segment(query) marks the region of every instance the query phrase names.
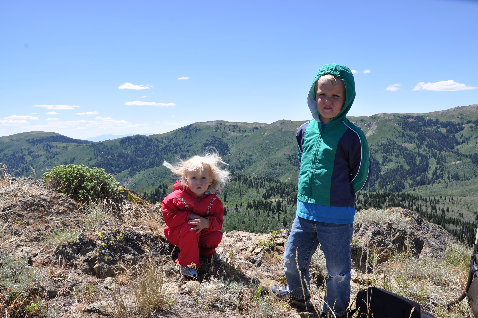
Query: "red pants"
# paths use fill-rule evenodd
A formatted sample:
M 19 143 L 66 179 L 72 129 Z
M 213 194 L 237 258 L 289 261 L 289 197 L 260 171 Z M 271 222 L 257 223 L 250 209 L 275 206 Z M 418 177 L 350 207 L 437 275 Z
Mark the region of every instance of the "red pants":
M 180 251 L 176 263 L 182 266 L 188 266 L 194 264 L 199 267 L 199 257 L 210 257 L 214 254 L 215 250 L 221 241 L 223 233 L 219 231 L 207 231 L 203 230 L 198 234 L 194 231 L 190 230 L 193 226 L 185 222 L 183 225 L 173 228 L 168 227 L 164 229 L 164 233 L 169 242 L 178 247 Z

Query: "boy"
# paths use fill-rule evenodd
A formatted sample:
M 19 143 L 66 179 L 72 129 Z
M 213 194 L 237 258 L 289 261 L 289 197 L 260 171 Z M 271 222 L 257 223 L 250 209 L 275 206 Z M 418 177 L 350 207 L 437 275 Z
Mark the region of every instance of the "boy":
M 296 217 L 293 224 L 284 255 L 285 275 L 289 286 L 285 287 L 272 286 L 272 292 L 279 297 L 288 297 L 292 304 L 301 307 L 311 306 L 309 290 L 309 267 L 312 256 L 319 244 L 325 256 L 328 275 L 322 317 L 345 317 L 350 297 L 351 262 L 350 247 L 353 231 L 355 193 L 362 188 L 368 178 L 369 164 L 369 151 L 367 142 L 363 132 L 345 117 L 355 99 L 355 85 L 352 72 L 346 66 L 328 64 L 321 67 L 310 89 L 308 96 L 308 105 L 314 119 L 302 125 L 297 132 L 298 150 L 300 166 L 298 186 L 298 196 Z

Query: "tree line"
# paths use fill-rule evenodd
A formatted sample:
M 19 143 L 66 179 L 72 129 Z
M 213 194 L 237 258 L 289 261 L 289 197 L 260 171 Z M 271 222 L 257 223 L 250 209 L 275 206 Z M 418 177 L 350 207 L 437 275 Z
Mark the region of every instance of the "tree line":
M 219 196 L 224 204 L 226 216 L 225 215 L 223 230 L 227 231 L 238 230 L 256 233 L 261 233 L 290 228 L 295 215 L 296 207 L 297 186 L 295 183 L 285 182 L 271 178 L 235 174 Z M 474 242 L 475 232 L 478 225 L 478 219 L 470 216 L 467 205 L 459 198 L 451 196 L 443 196 L 431 197 L 405 192 L 376 192 L 360 191 L 356 199 L 356 211 L 371 208 L 382 209 L 390 207 L 400 207 L 415 211 L 426 220 L 439 225 L 446 229 L 461 241 L 470 244 Z M 164 197 L 172 191 L 171 185 L 159 185 L 154 191 L 143 195 L 153 203 L 161 202 Z

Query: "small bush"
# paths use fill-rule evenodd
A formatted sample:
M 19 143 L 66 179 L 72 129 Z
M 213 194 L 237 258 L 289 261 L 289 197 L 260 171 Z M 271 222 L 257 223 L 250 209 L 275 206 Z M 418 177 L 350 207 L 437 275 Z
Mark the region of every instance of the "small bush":
M 112 175 L 107 173 L 104 169 L 96 168 L 90 168 L 83 165 L 78 165 L 71 164 L 67 165 L 62 165 L 54 167 L 51 171 L 45 173 L 42 178 L 47 184 L 50 187 L 56 191 L 66 194 L 75 200 L 84 203 L 98 202 L 102 200 L 111 200 L 116 201 L 119 197 L 118 191 L 119 183 Z
M 26 259 L 19 259 L 0 253 L 0 315 L 4 314 L 8 317 L 16 318 L 17 317 L 34 317 L 43 316 L 44 309 L 40 303 L 34 301 L 37 297 L 37 292 L 39 288 L 39 282 L 40 278 L 37 272 L 32 267 L 28 266 Z
M 67 229 L 69 230 L 61 230 L 63 231 L 56 230 L 50 234 L 46 235 L 45 240 L 46 246 L 50 247 L 51 248 L 56 248 L 62 245 L 68 244 L 68 243 L 72 242 L 77 241 L 80 234 L 80 232 L 75 230 Z
M 392 210 L 388 209 L 382 210 L 384 209 L 377 209 L 371 208 L 366 210 L 362 210 L 357 213 L 355 219 L 356 223 L 368 224 L 379 223 L 383 224 L 384 223 L 388 223 L 395 224 L 399 228 L 403 228 L 406 223 L 406 218 L 398 213 L 394 213 Z
M 99 202 L 100 203 L 91 203 L 83 207 L 84 215 L 83 213 L 82 224 L 83 230 L 93 230 L 97 231 L 101 228 L 101 224 L 113 219 L 109 216 L 106 211 L 107 209 L 103 203 Z

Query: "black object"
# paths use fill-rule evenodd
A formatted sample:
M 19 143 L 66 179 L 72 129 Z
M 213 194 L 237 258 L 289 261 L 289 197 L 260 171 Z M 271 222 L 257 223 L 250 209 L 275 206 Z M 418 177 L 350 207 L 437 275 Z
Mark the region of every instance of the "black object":
M 466 298 L 475 318 L 478 318 L 478 230 L 477 228 L 475 242 L 472 255 L 470 261 L 470 268 L 467 282 L 464 290 L 462 294 L 455 300 L 447 304 L 448 309 L 452 306 L 456 305 L 465 298 Z
M 356 307 L 355 311 L 359 313 L 357 317 L 364 318 L 433 318 L 434 316 L 427 312 L 421 310 L 420 304 L 416 302 L 401 296 L 377 287 L 368 287 L 367 290 L 363 290 L 359 291 L 356 297 Z

